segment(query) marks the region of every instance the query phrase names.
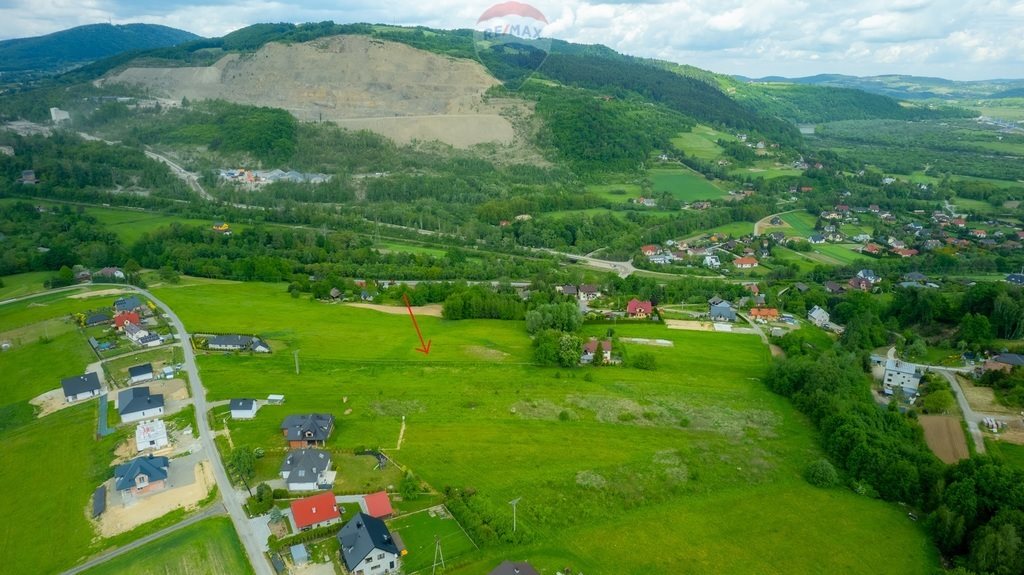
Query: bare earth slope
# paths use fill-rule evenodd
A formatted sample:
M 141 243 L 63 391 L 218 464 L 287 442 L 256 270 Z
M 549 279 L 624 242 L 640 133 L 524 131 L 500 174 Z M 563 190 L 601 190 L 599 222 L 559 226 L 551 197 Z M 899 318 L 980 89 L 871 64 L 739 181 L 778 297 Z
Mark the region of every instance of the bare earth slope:
M 439 140 L 462 148 L 484 142 L 511 143 L 514 129 L 509 121 L 498 114 L 499 108 L 482 102 L 482 94 L 497 82 L 478 62 L 441 56 L 401 44 L 356 36 L 340 36 L 291 45 L 271 43 L 252 54 L 229 54 L 210 67 L 145 68 L 131 67 L 103 79 L 108 83 L 136 84 L 149 88 L 153 93 L 172 99 L 222 99 L 239 103 L 284 108 L 301 120 L 329 120 L 353 129 L 369 129 L 404 143 L 413 140 Z

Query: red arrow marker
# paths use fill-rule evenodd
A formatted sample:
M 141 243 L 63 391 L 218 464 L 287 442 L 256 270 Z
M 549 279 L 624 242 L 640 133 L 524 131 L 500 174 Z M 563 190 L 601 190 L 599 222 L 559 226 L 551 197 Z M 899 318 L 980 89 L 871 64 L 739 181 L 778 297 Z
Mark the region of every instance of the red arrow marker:
M 403 293 L 403 299 L 407 307 L 411 320 L 419 338 L 421 344 L 420 348 L 414 349 L 426 355 L 430 354 L 431 341 L 427 340 L 425 343 L 420 329 L 417 322 L 407 295 Z

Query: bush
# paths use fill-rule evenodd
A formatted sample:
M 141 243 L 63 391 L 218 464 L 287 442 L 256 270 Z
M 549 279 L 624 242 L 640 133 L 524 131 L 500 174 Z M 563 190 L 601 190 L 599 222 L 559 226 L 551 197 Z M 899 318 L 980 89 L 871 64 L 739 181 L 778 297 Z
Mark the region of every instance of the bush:
M 657 369 L 657 364 L 655 356 L 649 352 L 640 352 L 632 355 L 630 363 L 633 368 L 652 371 Z
M 288 489 L 273 489 L 272 494 L 274 499 L 287 499 L 290 497 Z
M 839 479 L 838 473 L 830 462 L 825 459 L 819 459 L 808 466 L 805 475 L 806 480 L 812 485 L 823 488 L 831 487 L 837 484 Z

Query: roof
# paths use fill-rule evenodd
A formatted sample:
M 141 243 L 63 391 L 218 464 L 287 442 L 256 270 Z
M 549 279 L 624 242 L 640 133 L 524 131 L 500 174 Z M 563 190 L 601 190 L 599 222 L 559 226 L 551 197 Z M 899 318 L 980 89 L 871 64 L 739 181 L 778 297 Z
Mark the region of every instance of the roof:
M 130 311 L 143 306 L 142 303 L 136 296 L 129 296 L 131 297 L 117 299 L 114 303 L 114 307 L 116 311 Z
M 1020 284 L 1024 284 L 1024 274 L 1019 274 L 1015 273 L 1007 275 L 1006 280 L 1011 283 Z
M 135 435 L 137 444 L 148 444 L 148 442 L 157 440 L 161 438 L 166 439 L 167 437 L 166 424 L 161 419 L 155 419 L 140 422 L 137 426 Z
M 1024 355 L 1009 353 L 1001 354 L 992 359 L 996 362 L 1014 366 L 1019 366 L 1024 365 Z
M 340 518 L 333 492 L 325 492 L 305 498 L 293 501 L 290 506 L 296 528 L 300 529 L 322 522 Z
M 146 364 L 130 367 L 128 371 L 130 377 L 134 378 L 135 377 L 145 375 L 153 375 L 153 370 L 151 362 Z
M 634 314 L 642 312 L 650 314 L 652 310 L 652 305 L 650 301 L 641 301 L 634 298 L 629 301 L 627 307 L 627 314 Z
M 297 563 L 305 563 L 309 561 L 309 555 L 307 550 L 304 544 L 298 544 L 290 546 L 290 553 L 294 562 Z
M 319 474 L 331 465 L 331 454 L 323 450 L 310 448 L 308 449 L 298 449 L 290 451 L 283 462 L 280 468 L 281 473 L 289 472 L 288 483 L 303 483 L 316 482 Z
M 98 487 L 93 494 L 93 506 L 92 517 L 95 518 L 102 514 L 106 508 L 106 486 L 105 484 Z
M 904 362 L 894 359 L 886 359 L 885 371 L 896 371 L 894 372 L 910 375 L 916 375 L 917 371 L 916 365 Z
M 578 292 L 576 285 L 564 285 L 562 288 L 562 293 L 566 295 L 576 295 Z
M 158 341 L 161 339 L 159 335 L 154 333 L 149 333 L 138 340 L 138 344 L 146 344 L 154 341 Z
M 604 350 L 611 351 L 612 349 L 612 343 L 611 339 L 599 340 L 592 338 L 583 344 L 583 349 L 586 353 L 593 354 L 597 351 L 600 346 L 603 352 Z
M 164 398 L 162 394 L 150 394 L 149 387 L 133 387 L 119 392 L 118 397 L 118 414 L 123 415 L 164 406 Z
M 86 320 L 86 325 L 92 325 L 100 323 L 104 323 L 110 321 L 111 317 L 108 313 L 94 313 L 89 315 Z
M 303 414 L 287 416 L 279 428 L 287 431 L 287 440 L 292 441 L 307 440 L 326 441 L 334 424 L 334 416 L 329 414 Z
M 751 257 L 742 257 L 734 260 L 733 264 L 737 266 L 742 265 L 754 265 L 758 264 L 758 259 Z
M 159 457 L 149 456 L 147 457 L 140 457 L 132 460 L 127 463 L 119 465 L 115 469 L 116 488 L 119 490 L 125 490 L 129 489 L 135 485 L 135 478 L 141 474 L 147 476 L 150 482 L 167 479 L 168 457 Z
M 82 375 L 66 378 L 62 380 L 61 385 L 64 391 L 66 397 L 74 396 L 85 392 L 96 391 L 100 389 L 100 384 L 98 376 L 95 372 L 90 372 Z
M 905 281 L 927 281 L 927 276 L 919 272 L 909 272 L 903 276 Z
M 504 561 L 487 575 L 540 575 L 528 562 L 520 562 Z
M 400 550 L 385 523 L 381 520 L 360 512 L 344 525 L 337 536 L 340 546 L 341 554 L 347 568 L 351 571 L 375 549 L 399 555 Z
M 136 324 L 136 325 L 140 323 L 140 319 L 138 313 L 125 311 L 118 314 L 114 319 L 115 326 L 119 328 L 123 326 L 127 323 Z
M 593 294 L 599 292 L 598 286 L 591 284 L 583 284 L 578 287 L 579 292 L 587 294 Z
M 209 338 L 208 345 L 213 346 L 238 347 L 241 348 L 249 347 L 252 343 L 253 339 L 251 336 L 233 335 L 220 335 Z
M 826 318 L 829 316 L 828 312 L 819 306 L 815 305 L 808 313 L 809 316 L 816 317 L 820 317 L 823 313 Z
M 255 399 L 230 399 L 230 411 L 248 411 L 252 410 L 255 404 Z
M 386 491 L 380 491 L 375 493 L 369 494 L 364 496 L 364 500 L 368 514 L 373 517 L 385 517 L 390 516 L 393 512 L 389 497 Z
M 758 318 L 758 317 L 765 318 L 776 318 L 780 315 L 776 308 L 752 308 L 750 312 L 751 317 Z

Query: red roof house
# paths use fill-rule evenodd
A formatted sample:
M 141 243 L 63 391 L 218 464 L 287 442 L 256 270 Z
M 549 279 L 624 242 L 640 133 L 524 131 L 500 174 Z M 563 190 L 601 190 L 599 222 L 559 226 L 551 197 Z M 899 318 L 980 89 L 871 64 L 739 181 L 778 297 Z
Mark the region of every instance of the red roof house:
M 393 509 L 391 505 L 390 500 L 386 491 L 375 492 L 364 496 L 364 501 L 368 515 L 377 518 L 390 518 L 393 514 Z
M 649 317 L 652 311 L 652 305 L 650 301 L 640 301 L 634 298 L 628 302 L 627 310 L 628 317 L 639 318 L 644 318 Z
M 778 308 L 752 308 L 750 311 L 750 317 L 754 319 L 777 320 L 779 316 Z
M 758 259 L 751 257 L 742 257 L 734 260 L 733 265 L 737 268 L 744 269 L 749 268 L 753 268 L 758 266 Z
M 918 255 L 918 250 L 910 248 L 903 248 L 897 249 L 892 250 L 893 253 L 900 256 L 905 258 L 910 257 L 914 257 L 912 256 Z
M 975 229 L 970 231 L 971 235 L 977 238 L 986 238 L 987 236 L 987 231 L 982 229 Z
M 140 316 L 135 312 L 124 312 L 114 317 L 114 324 L 116 328 L 120 330 L 124 328 L 124 323 L 131 323 L 136 325 L 140 325 Z
M 660 250 L 659 246 L 653 245 L 645 245 L 641 247 L 641 251 L 643 255 L 648 256 L 656 255 Z
M 293 501 L 290 506 L 295 527 L 300 531 L 326 526 L 340 521 L 341 517 L 332 492 L 324 492 L 313 496 Z

